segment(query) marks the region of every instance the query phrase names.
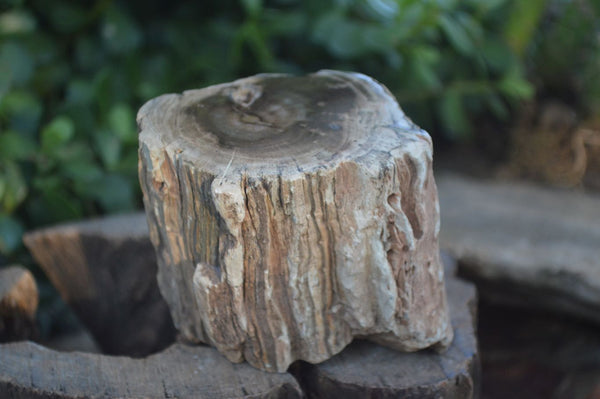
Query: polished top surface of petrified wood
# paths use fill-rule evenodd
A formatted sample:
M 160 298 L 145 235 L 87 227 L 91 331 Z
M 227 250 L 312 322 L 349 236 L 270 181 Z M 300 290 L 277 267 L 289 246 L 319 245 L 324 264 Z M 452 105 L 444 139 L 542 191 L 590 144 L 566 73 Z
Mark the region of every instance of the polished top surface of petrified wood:
M 340 132 L 343 115 L 351 110 L 357 99 L 357 94 L 349 85 L 342 83 L 331 77 L 286 77 L 270 76 L 255 84 L 245 83 L 223 90 L 186 107 L 185 112 L 192 120 L 187 120 L 188 123 L 197 123 L 203 131 L 210 132 L 218 142 L 219 146 L 226 148 L 237 148 L 244 153 L 261 155 L 266 149 L 278 151 L 277 146 L 293 147 L 317 141 L 320 146 L 333 150 L 343 145 L 344 134 Z
M 138 120 L 146 143 L 166 148 L 172 155 L 193 163 L 203 161 L 205 169 L 235 174 L 239 172 L 259 175 L 321 168 L 348 159 L 355 159 L 370 153 L 373 148 L 388 150 L 420 140 L 429 140 L 429 136 L 416 126 L 396 107 L 392 109 L 386 104 L 393 96 L 370 78 L 356 73 L 342 73 L 334 71 L 321 71 L 315 74 L 297 77 L 279 74 L 263 74 L 239 80 L 231 84 L 211 86 L 203 89 L 187 91 L 180 95 L 168 94 L 150 101 L 139 111 Z M 392 122 L 372 129 L 375 120 L 386 120 Z M 161 132 L 160 137 L 150 137 L 157 131 Z

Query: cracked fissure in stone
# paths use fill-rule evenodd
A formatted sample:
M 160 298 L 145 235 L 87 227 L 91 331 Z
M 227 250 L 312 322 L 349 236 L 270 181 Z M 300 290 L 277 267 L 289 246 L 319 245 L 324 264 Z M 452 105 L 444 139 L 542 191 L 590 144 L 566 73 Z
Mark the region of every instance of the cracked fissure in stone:
M 233 361 L 245 361 L 267 371 L 284 371 L 293 360 L 324 361 L 343 349 L 356 335 L 400 350 L 413 351 L 432 346 L 447 347 L 452 337 L 438 251 L 439 211 L 432 171 L 432 145 L 429 136 L 409 121 L 386 89 L 365 75 L 328 71 L 306 76 L 259 75 L 226 84 L 159 97 L 144 104 L 137 117 L 140 128 L 140 177 L 151 237 L 159 258 L 158 284 L 171 310 L 178 330 L 189 340 L 211 344 Z

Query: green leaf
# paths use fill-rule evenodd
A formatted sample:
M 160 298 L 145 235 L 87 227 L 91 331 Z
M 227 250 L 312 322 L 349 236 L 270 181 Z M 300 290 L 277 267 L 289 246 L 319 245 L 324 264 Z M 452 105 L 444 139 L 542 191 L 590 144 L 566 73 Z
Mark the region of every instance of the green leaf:
M 7 62 L 0 61 L 0 102 L 8 92 L 10 88 L 11 84 L 11 76 L 10 67 Z
M 59 166 L 61 164 L 72 162 L 93 162 L 93 153 L 88 144 L 82 140 L 78 140 L 69 142 L 61 146 L 56 148 L 52 154 L 53 159 L 58 162 Z
M 0 133 L 0 159 L 23 160 L 30 158 L 35 154 L 36 148 L 36 143 L 30 138 L 14 131 L 8 131 Z
M 62 92 L 71 77 L 71 73 L 70 66 L 66 63 L 62 61 L 54 61 L 45 65 L 41 65 L 36 71 L 34 78 L 34 85 L 41 95 L 57 93 L 57 91 Z
M 27 185 L 19 167 L 16 163 L 9 160 L 4 160 L 3 164 L 0 167 L 0 176 L 3 181 L 3 194 L 0 198 L 0 212 L 10 214 L 21 204 L 27 195 L 28 191 Z
M 125 104 L 116 104 L 110 111 L 108 117 L 109 126 L 112 132 L 125 143 L 135 143 L 137 140 L 137 134 L 135 118 L 131 107 Z
M 62 146 L 69 142 L 73 138 L 74 132 L 74 125 L 70 118 L 64 116 L 60 116 L 55 118 L 48 124 L 44 128 L 41 133 L 41 140 L 42 150 L 48 153 L 52 153 Z
M 45 224 L 56 223 L 71 220 L 79 219 L 83 217 L 83 208 L 80 200 L 59 187 L 55 188 L 49 188 L 33 199 L 27 209 L 30 219 L 35 220 L 37 224 Z
M 80 35 L 75 44 L 74 55 L 73 60 L 76 66 L 82 70 L 87 71 L 93 71 L 97 69 L 99 65 L 106 65 L 106 52 L 98 46 L 98 41 L 88 36 Z
M 50 64 L 53 62 L 64 62 L 64 58 L 61 52 L 64 45 L 56 40 L 52 35 L 48 35 L 46 32 L 40 31 L 27 37 L 27 46 L 31 54 L 34 55 L 36 63 L 42 65 Z
M 365 53 L 365 49 L 361 36 L 361 29 L 358 23 L 346 18 L 341 14 L 334 12 L 325 15 L 318 20 L 313 30 L 313 37 L 319 43 L 324 45 L 333 55 L 342 59 L 348 59 Z
M 94 163 L 92 159 L 74 159 L 61 164 L 60 168 L 62 173 L 67 177 L 74 180 L 77 184 L 78 182 L 85 183 L 89 183 L 99 179 L 103 173 L 101 169 Z
M 385 58 L 389 67 L 395 70 L 397 70 L 401 68 L 403 64 L 404 60 L 401 54 L 393 49 L 389 49 L 391 50 L 385 52 Z
M 94 75 L 93 82 L 95 103 L 99 109 L 99 112 L 103 115 L 107 115 L 114 102 L 115 97 L 114 92 L 114 82 L 119 72 L 108 66 L 104 66 Z
M 504 35 L 505 38 L 515 53 L 522 56 L 531 42 L 535 32 L 538 27 L 539 23 L 549 1 L 547 0 L 529 0 L 527 1 L 516 1 L 512 2 L 512 8 L 507 23 L 505 24 Z
M 365 3 L 367 13 L 372 17 L 378 20 L 385 21 L 389 20 L 393 20 L 398 14 L 400 10 L 400 6 L 397 1 L 393 0 L 367 0 L 366 5 Z
M 6 177 L 2 174 L 0 174 L 0 199 L 4 198 L 7 188 L 7 184 Z
M 120 212 L 133 210 L 135 207 L 132 185 L 127 179 L 120 175 L 114 174 L 104 176 L 90 185 L 89 194 L 94 198 L 98 200 L 103 209 L 107 212 Z
M 438 62 L 440 58 L 440 53 L 438 49 L 432 46 L 428 45 L 416 45 L 411 48 L 411 56 L 417 59 L 422 62 L 429 64 L 433 64 Z
M 252 17 L 256 17 L 261 13 L 262 7 L 262 0 L 241 0 L 241 2 L 247 14 Z
M 3 98 L 0 104 L 0 115 L 8 120 L 8 127 L 9 129 L 31 135 L 35 134 L 38 127 L 42 112 L 42 105 L 39 98 L 32 95 L 32 93 L 25 91 L 11 91 Z
M 475 49 L 474 43 L 461 23 L 454 18 L 448 15 L 442 15 L 440 18 L 440 25 L 443 31 L 454 48 L 464 55 L 470 55 L 474 53 Z
M 22 85 L 28 82 L 32 75 L 34 70 L 34 62 L 33 58 L 29 52 L 24 46 L 17 42 L 10 41 L 4 43 L 0 49 L 0 61 L 1 69 L 3 70 L 8 69 L 11 82 L 16 85 Z
M 137 169 L 138 165 L 138 155 L 137 151 L 126 151 L 123 156 L 119 161 L 115 168 L 114 167 L 115 172 L 122 174 L 126 176 L 130 176 L 137 179 L 138 173 Z
M 535 90 L 532 84 L 526 80 L 512 74 L 509 74 L 502 79 L 499 84 L 499 88 L 503 94 L 514 99 L 526 99 L 530 98 L 534 94 Z
M 436 91 L 440 89 L 442 85 L 440 77 L 435 68 L 436 64 L 440 58 L 440 54 L 435 48 L 428 46 L 415 46 L 410 52 L 407 58 L 409 61 L 408 76 L 410 76 L 410 80 L 407 84 L 414 90 L 423 91 Z
M 267 31 L 269 35 L 286 36 L 290 36 L 302 34 L 302 33 L 306 27 L 308 20 L 307 15 L 297 11 L 284 12 L 279 10 L 271 9 L 265 9 L 261 18 L 261 20 L 264 25 L 265 30 Z
M 9 216 L 0 214 L 0 252 L 4 255 L 9 255 L 19 247 L 21 246 L 21 240 L 24 233 L 24 229 L 21 223 L 16 219 Z
M 337 12 L 333 12 L 323 16 L 317 23 L 313 31 L 313 36 L 314 40 L 323 45 L 335 56 L 342 59 L 347 59 L 354 58 L 371 53 L 376 53 L 385 54 L 394 48 L 394 44 L 401 39 L 398 31 L 394 25 L 386 25 L 355 20 Z
M 77 2 L 63 1 L 57 1 L 55 0 L 47 4 L 44 10 L 53 26 L 56 30 L 62 33 L 74 33 L 83 28 L 87 21 L 87 11 L 84 5 Z
M 116 136 L 109 131 L 100 129 L 96 131 L 93 136 L 97 151 L 106 169 L 112 170 L 116 167 L 121 156 L 122 144 Z
M 120 54 L 133 51 L 141 44 L 142 35 L 136 22 L 127 14 L 117 7 L 112 6 L 106 11 L 104 20 L 101 28 L 101 32 L 104 43 L 108 51 L 116 54 Z
M 509 116 L 509 110 L 505 104 L 498 95 L 492 94 L 486 96 L 486 101 L 489 107 L 492 111 L 495 116 L 501 119 L 507 119 Z
M 435 20 L 437 16 L 441 11 L 439 8 L 441 4 L 433 4 L 430 2 L 414 1 L 405 1 L 400 8 L 398 16 L 396 19 L 396 24 L 407 26 L 409 30 L 402 30 L 406 33 L 422 28 L 429 24 L 430 20 Z M 447 0 L 443 0 L 444 5 L 448 5 L 449 1 Z
M 394 43 L 397 38 L 394 31 L 378 25 L 368 25 L 363 28 L 363 32 L 361 36 L 361 41 L 364 47 L 365 51 L 370 51 L 384 53 L 390 52 L 388 51 L 394 48 Z
M 510 0 L 469 0 L 468 2 L 471 6 L 475 7 L 478 14 L 481 15 L 485 15 L 492 11 L 496 10 L 506 4 Z
M 261 27 L 258 23 L 252 20 L 253 21 L 247 21 L 242 27 L 238 33 L 240 34 L 239 39 L 239 43 L 246 43 L 253 53 L 257 63 L 261 69 L 266 70 L 272 69 L 273 60 L 273 56 L 267 42 Z
M 33 189 L 41 192 L 45 192 L 59 189 L 64 182 L 64 179 L 55 175 L 47 175 L 45 176 L 37 176 L 33 178 L 32 185 Z
M 474 16 L 468 13 L 464 12 L 457 12 L 456 15 L 456 19 L 459 24 L 463 27 L 470 40 L 473 45 L 478 47 L 482 44 L 485 39 L 486 35 L 480 21 L 474 18 Z
M 493 38 L 489 38 L 482 47 L 482 53 L 486 62 L 495 73 L 503 72 L 511 68 L 513 64 L 517 61 L 510 49 L 503 41 Z
M 470 124 L 466 113 L 464 107 L 462 96 L 457 91 L 449 90 L 443 96 L 440 101 L 440 115 L 444 124 L 444 129 L 455 139 L 463 139 L 467 137 L 470 132 Z
M 94 100 L 94 89 L 93 84 L 89 82 L 81 79 L 74 79 L 69 81 L 66 92 L 66 103 L 70 105 L 86 105 L 92 103 Z

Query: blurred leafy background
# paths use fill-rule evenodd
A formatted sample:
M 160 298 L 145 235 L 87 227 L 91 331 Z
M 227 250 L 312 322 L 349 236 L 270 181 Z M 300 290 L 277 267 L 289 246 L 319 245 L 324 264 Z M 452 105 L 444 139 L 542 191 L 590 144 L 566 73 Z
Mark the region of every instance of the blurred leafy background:
M 361 71 L 378 79 L 393 91 L 407 114 L 442 143 L 464 143 L 483 134 L 479 126 L 482 119 L 498 127 L 493 134 L 504 137 L 521 104 L 546 96 L 557 96 L 583 114 L 598 114 L 600 96 L 599 61 L 599 25 L 600 7 L 597 0 L 418 0 L 222 0 L 217 2 L 86 0 L 0 0 L 0 265 L 16 262 L 31 264 L 21 242 L 22 232 L 52 223 L 142 208 L 137 179 L 137 150 L 136 111 L 146 100 L 161 94 L 210 85 L 261 72 L 286 72 L 299 74 L 324 68 Z

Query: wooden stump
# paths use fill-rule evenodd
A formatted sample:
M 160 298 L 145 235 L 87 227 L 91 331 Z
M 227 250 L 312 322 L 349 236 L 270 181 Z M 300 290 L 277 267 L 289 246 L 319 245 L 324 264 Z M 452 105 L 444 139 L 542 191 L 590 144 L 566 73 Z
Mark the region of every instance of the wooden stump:
M 600 207 L 598 195 L 539 187 L 513 182 L 494 182 L 474 180 L 448 174 L 438 176 L 442 211 L 441 245 L 458 259 L 460 274 L 476 283 L 485 299 L 495 302 L 520 307 L 533 308 L 576 316 L 600 325 Z
M 386 88 L 364 75 L 323 70 L 310 76 L 259 75 L 228 84 L 159 97 L 143 105 L 138 115 L 140 134 L 140 177 L 152 241 L 158 253 L 158 284 L 171 310 L 176 326 L 188 340 L 208 342 L 234 362 L 245 360 L 263 370 L 283 371 L 296 359 L 320 363 L 343 349 L 357 335 L 399 350 L 412 351 L 433 346 L 446 347 L 452 338 L 437 242 L 439 223 L 436 186 L 431 172 L 432 148 L 430 136 L 409 121 Z
M 33 338 L 36 332 L 35 321 L 35 315 L 38 305 L 39 297 L 34 277 L 27 269 L 19 266 L 11 266 L 0 269 L 0 342 Z
M 23 399 L 126 398 L 228 399 L 239 398 L 289 399 L 302 397 L 302 392 L 293 377 L 288 374 L 272 374 L 259 371 L 246 364 L 233 365 L 214 349 L 204 346 L 191 347 L 180 344 L 176 344 L 161 352 L 144 359 L 140 359 L 84 353 L 63 353 L 50 350 L 30 342 L 0 345 L 0 397 L 4 399 Z
M 432 399 L 436 398 L 453 399 L 479 398 L 480 366 L 476 333 L 477 307 L 477 293 L 473 284 L 460 280 L 454 276 L 455 264 L 454 259 L 446 258 L 446 285 L 452 324 L 454 331 L 454 340 L 446 352 L 442 354 L 425 351 L 414 353 L 402 353 L 364 341 L 355 341 L 340 353 L 324 363 L 317 365 L 305 363 L 294 365 L 292 371 L 299 380 L 308 397 L 312 399 L 339 397 L 346 399 L 383 398 Z
M 143 356 L 164 348 L 175 340 L 175 330 L 166 304 L 159 292 L 156 280 L 156 257 L 148 236 L 147 222 L 143 213 L 138 213 L 60 225 L 28 233 L 24 238 L 26 245 L 67 304 L 72 308 L 105 353 L 135 356 Z

